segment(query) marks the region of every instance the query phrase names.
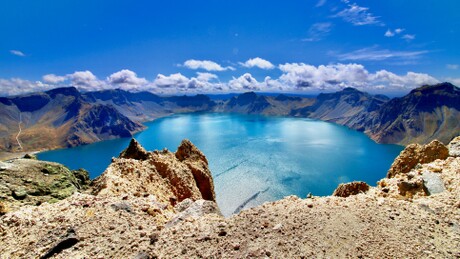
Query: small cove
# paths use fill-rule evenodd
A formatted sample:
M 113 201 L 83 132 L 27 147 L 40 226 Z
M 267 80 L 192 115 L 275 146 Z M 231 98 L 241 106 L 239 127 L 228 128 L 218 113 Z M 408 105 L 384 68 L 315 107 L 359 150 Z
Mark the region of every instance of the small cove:
M 289 195 L 304 197 L 310 192 L 314 195 L 330 195 L 339 183 L 356 180 L 365 181 L 372 185 L 385 176 L 388 169 L 395 158 L 403 148 L 402 146 L 377 144 L 362 133 L 335 124 L 303 118 L 273 117 L 254 115 L 211 113 L 191 113 L 174 115 L 146 123 L 147 129 L 134 136 L 147 150 L 164 149 L 175 151 L 181 140 L 185 138 L 189 139 L 207 156 L 214 179 L 219 207 L 226 216 L 245 208 L 256 206 L 266 201 L 273 201 Z M 130 140 L 125 138 L 106 141 L 73 148 L 49 151 L 38 154 L 39 159 L 62 163 L 72 169 L 85 168 L 91 173 L 91 178 L 95 178 L 103 172 L 110 162 L 112 157 L 116 157 L 128 144 Z

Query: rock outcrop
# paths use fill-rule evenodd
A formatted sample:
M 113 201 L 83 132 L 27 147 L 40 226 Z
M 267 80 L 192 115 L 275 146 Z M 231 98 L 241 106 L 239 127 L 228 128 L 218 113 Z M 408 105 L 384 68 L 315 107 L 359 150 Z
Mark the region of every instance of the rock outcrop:
M 25 205 L 39 205 L 45 202 L 53 203 L 71 196 L 75 191 L 82 191 L 88 187 L 89 183 L 89 179 L 88 172 L 81 170 L 72 171 L 60 164 L 56 163 L 40 161 L 32 159 L 15 159 L 5 162 L 0 162 L 0 200 L 3 204 L 4 210 L 15 210 Z
M 339 185 L 333 193 L 332 195 L 334 196 L 341 197 L 348 197 L 352 195 L 356 195 L 360 193 L 364 193 L 368 191 L 370 187 L 367 183 L 363 182 L 353 182 L 349 183 L 344 183 Z
M 406 147 L 395 160 L 389 170 L 387 174 L 387 178 L 392 178 L 399 174 L 406 174 L 418 164 L 428 163 L 436 160 L 437 159 L 446 159 L 449 155 L 449 151 L 445 145 L 438 141 L 434 140 L 427 145 L 411 144 Z
M 93 193 L 97 195 L 111 195 L 130 194 L 138 196 L 156 195 L 155 196 L 159 202 L 166 202 L 173 206 L 177 203 L 189 198 L 193 200 L 205 199 L 215 202 L 214 186 L 211 173 L 208 167 L 208 162 L 205 156 L 188 140 L 183 140 L 176 153 L 165 150 L 161 151 L 147 152 L 138 142 L 133 139 L 127 149 L 122 152 L 118 158 L 114 158 L 112 162 L 103 174 L 93 181 Z

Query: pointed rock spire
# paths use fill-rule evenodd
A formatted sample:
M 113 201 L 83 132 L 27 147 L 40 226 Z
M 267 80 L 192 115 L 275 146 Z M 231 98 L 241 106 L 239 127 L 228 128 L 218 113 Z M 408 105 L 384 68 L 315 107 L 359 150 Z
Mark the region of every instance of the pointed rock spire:
M 146 160 L 149 154 L 133 137 L 128 147 L 120 153 L 119 158 L 133 159 L 138 160 Z

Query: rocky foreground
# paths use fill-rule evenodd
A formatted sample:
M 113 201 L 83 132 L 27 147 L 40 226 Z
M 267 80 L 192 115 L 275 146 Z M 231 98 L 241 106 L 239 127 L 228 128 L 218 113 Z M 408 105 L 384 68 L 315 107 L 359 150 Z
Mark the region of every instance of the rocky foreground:
M 360 182 L 339 185 L 333 196 L 301 198 L 293 196 L 246 210 L 229 218 L 223 218 L 215 202 L 214 186 L 205 156 L 189 141 L 183 141 L 175 153 L 166 150 L 147 152 L 134 139 L 126 150 L 120 154 L 100 177 L 92 182 L 88 189 L 76 188 L 74 194 L 60 201 L 44 202 L 37 206 L 33 205 L 11 206 L 18 203 L 9 198 L 0 200 L 0 246 L 0 258 L 188 258 L 207 257 L 216 258 L 267 257 L 284 258 L 301 257 L 419 258 L 460 258 L 460 138 L 456 138 L 448 147 L 436 140 L 425 146 L 409 145 L 394 162 L 386 177 L 375 188 Z

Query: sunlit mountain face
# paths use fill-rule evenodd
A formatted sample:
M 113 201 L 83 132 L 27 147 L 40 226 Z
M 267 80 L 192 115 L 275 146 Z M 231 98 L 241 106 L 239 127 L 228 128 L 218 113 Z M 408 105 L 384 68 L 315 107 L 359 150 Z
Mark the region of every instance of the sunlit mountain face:
M 38 2 L 4 2 L 0 4 L 0 28 L 4 36 L 0 44 L 0 95 L 7 96 L 47 90 L 64 86 L 74 86 L 82 92 L 118 88 L 135 92 L 147 91 L 162 95 L 209 93 L 218 94 L 239 93 L 248 91 L 311 94 L 337 91 L 350 87 L 375 94 L 401 96 L 419 86 L 447 81 L 458 85 L 460 79 L 458 37 L 460 3 L 456 1 L 428 1 L 423 4 L 413 1 L 314 0 L 283 2 L 269 0 L 263 3 L 242 1 L 221 2 L 217 1 L 165 1 L 161 2 L 141 1 L 99 1 L 59 2 L 46 0 Z

